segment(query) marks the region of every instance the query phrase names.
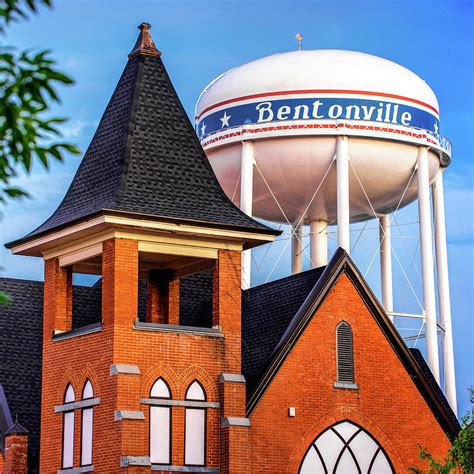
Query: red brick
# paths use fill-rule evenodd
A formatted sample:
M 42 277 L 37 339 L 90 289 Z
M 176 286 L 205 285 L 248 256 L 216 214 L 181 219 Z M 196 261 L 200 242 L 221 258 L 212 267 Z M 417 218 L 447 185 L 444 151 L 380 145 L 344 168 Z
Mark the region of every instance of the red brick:
M 450 444 L 423 398 L 347 276 L 343 274 L 329 293 L 294 346 L 250 416 L 252 426 L 249 446 L 252 462 L 252 472 L 296 473 L 311 442 L 325 429 L 336 422 L 349 419 L 360 425 L 372 434 L 385 449 L 397 472 L 408 472 L 408 466 L 419 464 L 418 453 L 418 444 L 425 446 L 437 457 L 445 455 Z M 354 342 L 355 381 L 359 386 L 358 390 L 334 389 L 333 384 L 336 380 L 336 353 L 335 334 L 336 326 L 343 319 L 352 327 Z M 288 416 L 288 407 L 296 407 L 296 414 L 294 418 Z
M 50 336 L 55 327 L 67 328 L 69 315 L 68 275 L 54 259 L 45 262 L 45 297 L 41 433 L 41 473 L 55 473 L 61 466 L 62 415 L 54 413 L 54 406 L 62 403 L 66 386 L 71 383 L 79 401 L 85 381 L 90 380 L 101 403 L 94 408 L 94 438 L 93 461 L 96 473 L 125 472 L 137 473 L 150 472 L 149 468 L 119 469 L 120 455 L 145 456 L 149 454 L 149 407 L 140 403 L 140 398 L 148 398 L 153 384 L 160 376 L 167 380 L 174 400 L 183 400 L 188 387 L 195 379 L 202 383 L 209 402 L 220 402 L 221 409 L 207 409 L 207 466 L 220 467 L 222 473 L 296 473 L 310 443 L 319 433 L 332 424 L 347 418 L 359 424 L 372 434 L 384 448 L 398 472 L 406 472 L 409 465 L 417 464 L 418 443 L 424 445 L 437 457 L 444 456 L 450 445 L 449 441 L 349 279 L 345 275 L 341 276 L 319 308 L 278 371 L 250 416 L 251 427 L 221 427 L 221 416 L 245 417 L 245 383 L 219 383 L 220 373 L 241 374 L 241 319 L 240 252 L 220 250 L 214 266 L 213 287 L 213 324 L 221 329 L 225 338 L 174 332 L 153 332 L 134 329 L 138 303 L 138 248 L 136 240 L 112 239 L 104 243 L 102 297 L 103 331 L 54 342 Z M 359 385 L 358 391 L 333 388 L 336 375 L 335 327 L 343 319 L 350 324 L 354 335 L 355 382 Z M 172 411 L 172 465 L 184 465 L 184 439 L 185 407 L 173 406 Z M 168 292 L 168 323 L 179 323 L 179 280 L 170 280 Z M 110 375 L 110 364 L 131 364 L 140 367 L 141 375 Z M 114 421 L 114 410 L 142 410 L 146 420 Z M 80 464 L 80 411 L 76 411 L 75 466 Z M 288 417 L 288 407 L 296 407 L 296 417 Z
M 14 435 L 14 434 L 5 437 L 5 446 L 4 461 L 0 454 L 0 469 L 3 465 L 3 474 L 26 474 L 27 472 L 28 435 L 25 434 L 21 435 Z
M 119 455 L 142 456 L 149 454 L 149 406 L 140 404 L 140 398 L 148 398 L 152 385 L 161 376 L 170 386 L 174 399 L 183 400 L 188 386 L 196 379 L 202 384 L 209 402 L 220 402 L 219 377 L 220 373 L 239 373 L 240 369 L 240 253 L 225 251 L 219 253 L 217 302 L 214 313 L 226 337 L 222 338 L 164 332 L 136 331 L 133 327 L 138 305 L 138 249 L 136 241 L 121 239 L 112 239 L 104 243 L 103 260 L 102 304 L 103 331 L 74 338 L 53 342 L 51 338 L 52 330 L 44 332 L 42 416 L 41 421 L 41 473 L 53 473 L 61 468 L 62 415 L 54 412 L 54 406 L 63 403 L 64 393 L 68 383 L 72 383 L 78 401 L 85 381 L 89 378 L 93 384 L 95 396 L 101 398 L 101 403 L 94 408 L 94 435 L 93 462 L 96 472 L 119 472 Z M 220 436 L 221 410 L 207 409 L 207 465 L 217 467 L 221 459 Z M 172 407 L 173 464 L 184 465 L 184 407 Z M 54 327 L 52 320 L 55 313 L 61 313 L 64 299 L 57 298 L 55 292 L 45 290 L 45 326 Z M 169 285 L 169 323 L 179 324 L 179 280 L 170 280 Z M 110 365 L 116 363 L 138 365 L 142 375 L 121 374 L 114 376 L 109 375 Z M 145 421 L 126 420 L 114 421 L 114 410 L 143 410 Z M 58 262 L 46 262 L 45 288 L 56 288 Z M 229 394 L 228 405 L 236 413 L 245 414 L 244 384 L 233 402 Z M 80 465 L 80 411 L 76 410 L 75 437 L 75 467 Z M 150 469 L 130 468 L 121 470 L 132 472 L 150 472 Z

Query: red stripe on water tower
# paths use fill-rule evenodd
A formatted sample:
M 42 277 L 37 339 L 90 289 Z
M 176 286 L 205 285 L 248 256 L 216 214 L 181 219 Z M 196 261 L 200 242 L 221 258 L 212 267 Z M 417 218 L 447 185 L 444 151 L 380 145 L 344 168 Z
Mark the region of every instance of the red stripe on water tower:
M 419 100 L 398 95 L 379 92 L 362 91 L 352 90 L 315 89 L 313 90 L 301 90 L 281 91 L 265 93 L 253 94 L 230 99 L 225 100 L 208 107 L 201 112 L 196 118 L 197 121 L 207 112 L 221 106 L 241 101 L 257 98 L 285 95 L 312 94 L 328 94 L 363 95 L 383 97 L 401 100 L 417 104 L 427 108 L 433 111 L 438 115 L 440 114 L 436 108 L 426 103 Z

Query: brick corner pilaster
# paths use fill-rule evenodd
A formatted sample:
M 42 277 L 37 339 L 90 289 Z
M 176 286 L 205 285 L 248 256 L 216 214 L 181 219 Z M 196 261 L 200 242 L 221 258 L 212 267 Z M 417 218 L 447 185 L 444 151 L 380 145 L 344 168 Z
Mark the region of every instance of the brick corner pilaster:
M 214 264 L 213 275 L 213 297 L 212 306 L 213 326 L 221 329 L 224 334 L 225 340 L 226 361 L 227 371 L 234 373 L 241 373 L 241 252 L 230 250 L 219 250 L 218 257 Z
M 15 432 L 11 433 L 7 433 L 5 436 L 5 450 L 3 472 L 5 474 L 27 474 L 28 441 L 28 432 L 20 433 Z

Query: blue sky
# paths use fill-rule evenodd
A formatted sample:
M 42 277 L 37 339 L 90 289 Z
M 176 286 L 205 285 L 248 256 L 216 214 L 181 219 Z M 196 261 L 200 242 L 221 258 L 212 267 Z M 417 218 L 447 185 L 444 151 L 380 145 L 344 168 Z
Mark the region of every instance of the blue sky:
M 2 43 L 20 47 L 51 48 L 62 69 L 75 78 L 77 85 L 61 90 L 63 101 L 57 112 L 72 119 L 62 128 L 65 137 L 85 150 L 126 62 L 126 56 L 136 40 L 138 24 L 145 20 L 153 25 L 152 34 L 187 112 L 192 117 L 196 100 L 203 88 L 219 74 L 237 65 L 269 54 L 295 49 L 295 32 L 303 32 L 305 49 L 331 48 L 357 50 L 381 56 L 399 63 L 415 72 L 427 81 L 436 93 L 440 104 L 441 132 L 453 142 L 453 162 L 445 174 L 448 247 L 453 313 L 459 413 L 468 411 L 467 389 L 473 382 L 472 342 L 474 334 L 473 319 L 474 206 L 473 113 L 474 46 L 471 29 L 474 18 L 472 1 L 407 0 L 403 1 L 297 1 L 189 0 L 185 1 L 131 0 L 56 0 L 53 11 L 44 10 L 30 21 L 11 25 Z M 69 157 L 64 164 L 54 164 L 48 174 L 37 166 L 29 177 L 19 176 L 18 183 L 30 189 L 32 199 L 11 203 L 4 209 L 0 240 L 6 242 L 26 234 L 48 217 L 62 198 L 80 161 L 80 157 Z M 416 240 L 416 204 L 401 210 L 397 217 L 406 238 L 393 244 L 411 284 L 394 261 L 396 306 L 401 311 L 416 311 L 417 305 L 409 285 L 420 295 L 419 256 Z M 378 258 L 367 272 L 377 242 L 376 231 L 369 225 L 352 255 L 378 295 Z M 254 283 L 287 275 L 289 271 L 288 252 L 273 268 L 285 240 L 274 246 L 262 262 L 264 250 L 256 254 L 260 269 L 254 268 Z M 13 257 L 3 248 L 0 259 L 4 275 L 21 278 L 42 279 L 42 262 L 37 259 Z M 409 321 L 396 321 L 404 336 L 417 330 Z M 353 226 L 354 235 L 358 235 L 359 226 Z M 423 340 L 417 344 L 423 349 Z

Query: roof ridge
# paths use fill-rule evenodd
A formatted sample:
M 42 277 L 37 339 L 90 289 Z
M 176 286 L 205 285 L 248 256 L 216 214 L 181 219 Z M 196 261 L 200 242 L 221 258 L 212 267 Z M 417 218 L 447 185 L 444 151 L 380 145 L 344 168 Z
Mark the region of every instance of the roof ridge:
M 21 282 L 36 283 L 40 284 L 44 284 L 44 281 L 40 280 L 32 280 L 24 278 L 20 278 L 4 276 L 0 276 L 0 282 L 2 281 Z
M 125 146 L 124 156 L 122 169 L 122 173 L 119 186 L 117 188 L 112 199 L 112 208 L 118 205 L 123 194 L 124 189 L 126 186 L 131 158 L 131 143 L 134 136 L 136 124 L 136 116 L 137 110 L 141 87 L 141 80 L 143 76 L 143 63 L 137 55 L 141 52 L 138 51 L 132 55 L 133 51 L 129 55 L 129 63 L 134 57 L 138 61 L 137 70 L 135 77 L 135 81 L 132 101 L 130 109 L 130 115 Z M 141 35 L 137 40 L 138 45 Z
M 34 284 L 38 286 L 43 286 L 45 281 L 41 280 L 33 280 L 21 278 L 7 277 L 0 276 L 0 287 L 2 282 L 18 283 L 19 284 L 29 283 Z M 100 283 L 100 278 L 97 282 L 92 285 L 74 284 L 73 283 L 73 288 L 81 288 L 96 289 L 99 287 Z

